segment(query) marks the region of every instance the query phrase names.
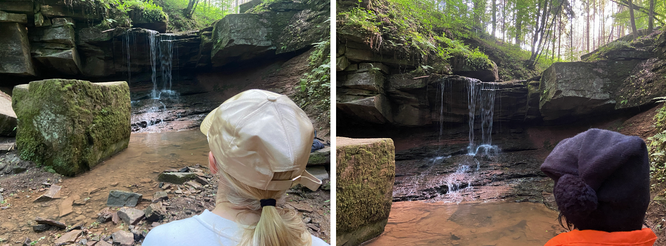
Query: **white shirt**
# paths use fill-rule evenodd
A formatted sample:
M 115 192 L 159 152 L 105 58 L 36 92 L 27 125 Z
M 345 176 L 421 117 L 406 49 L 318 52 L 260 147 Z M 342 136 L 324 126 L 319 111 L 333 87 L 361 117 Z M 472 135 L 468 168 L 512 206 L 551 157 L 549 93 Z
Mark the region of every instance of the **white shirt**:
M 237 226 L 236 222 L 223 218 L 207 210 L 201 214 L 185 219 L 175 221 L 153 228 L 148 234 L 143 242 L 142 246 L 159 246 L 204 245 L 215 245 L 234 246 L 238 243 L 240 236 L 240 230 Z M 312 236 L 312 246 L 330 246 L 326 243 L 322 239 Z

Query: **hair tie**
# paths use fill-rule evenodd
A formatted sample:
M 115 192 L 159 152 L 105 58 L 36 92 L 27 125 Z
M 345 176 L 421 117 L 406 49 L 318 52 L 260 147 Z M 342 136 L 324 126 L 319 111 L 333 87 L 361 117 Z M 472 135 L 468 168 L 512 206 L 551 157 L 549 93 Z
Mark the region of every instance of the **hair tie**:
M 261 199 L 260 201 L 261 207 L 268 206 L 274 206 L 275 208 L 276 204 L 276 200 L 271 198 L 272 199 Z

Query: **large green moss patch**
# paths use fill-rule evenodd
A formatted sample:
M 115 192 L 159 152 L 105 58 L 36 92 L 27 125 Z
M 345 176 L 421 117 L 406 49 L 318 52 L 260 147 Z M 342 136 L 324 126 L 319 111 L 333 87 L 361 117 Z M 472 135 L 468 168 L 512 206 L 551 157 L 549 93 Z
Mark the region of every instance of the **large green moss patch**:
M 92 83 L 80 80 L 51 79 L 47 80 L 34 81 L 27 85 L 16 86 L 13 91 L 12 105 L 18 119 L 18 125 L 16 142 L 21 158 L 49 167 L 61 174 L 71 176 L 85 171 L 94 166 L 102 160 L 126 148 L 128 144 L 130 135 L 130 105 L 129 88 L 126 82 Z
M 347 245 L 357 245 L 381 234 L 388 218 L 392 202 L 392 193 L 395 176 L 395 148 L 392 139 L 360 139 L 338 138 L 336 164 L 337 176 L 337 213 L 336 217 L 337 223 L 336 227 L 338 241 L 343 242 Z

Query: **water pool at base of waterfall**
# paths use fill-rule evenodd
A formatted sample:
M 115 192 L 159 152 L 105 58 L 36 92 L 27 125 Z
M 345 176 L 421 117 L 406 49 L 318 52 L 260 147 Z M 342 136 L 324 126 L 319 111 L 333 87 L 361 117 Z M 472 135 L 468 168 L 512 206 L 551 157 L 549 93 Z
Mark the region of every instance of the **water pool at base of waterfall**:
M 512 203 L 500 202 L 481 204 L 462 204 L 456 205 L 433 202 L 413 201 L 415 202 L 393 202 L 390 215 L 383 234 L 366 244 L 371 246 L 390 245 L 410 246 L 415 245 L 447 245 L 472 246 L 487 245 L 502 246 L 543 245 L 551 238 L 565 230 L 557 223 L 557 212 L 548 209 L 543 204 L 531 203 Z

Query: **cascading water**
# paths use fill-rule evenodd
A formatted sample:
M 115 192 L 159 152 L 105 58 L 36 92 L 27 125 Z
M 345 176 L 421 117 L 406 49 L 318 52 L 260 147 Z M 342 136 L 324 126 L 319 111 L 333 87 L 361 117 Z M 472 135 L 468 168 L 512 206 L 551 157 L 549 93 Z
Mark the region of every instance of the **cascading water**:
M 173 61 L 175 36 L 172 34 L 160 33 L 154 30 L 142 29 L 132 29 L 132 35 L 136 35 L 137 32 L 146 34 L 149 51 L 149 58 L 151 69 L 151 75 L 152 89 L 149 94 L 149 99 L 143 102 L 133 101 L 133 103 L 139 104 L 140 112 L 142 109 L 146 110 L 132 119 L 133 124 L 136 123 L 143 128 L 163 123 L 168 115 L 168 104 L 175 103 L 179 100 L 177 92 L 171 88 L 173 84 L 172 79 Z
M 128 29 L 125 35 L 125 39 L 124 42 L 126 57 L 127 67 L 128 81 L 126 82 L 130 83 L 131 79 L 131 63 L 130 54 L 131 52 L 130 47 L 131 47 L 130 43 L 130 39 L 131 33 L 132 35 L 131 29 Z
M 172 83 L 173 53 L 173 47 L 174 35 L 165 33 L 160 35 L 160 43 L 159 48 L 160 58 L 162 77 L 162 89 L 161 93 L 165 94 L 171 97 L 172 96 L 176 95 L 175 91 L 172 91 Z
M 475 156 L 481 151 L 482 154 L 487 155 L 493 155 L 499 152 L 498 146 L 492 144 L 492 134 L 495 98 L 497 89 L 496 83 L 488 82 L 481 82 L 476 79 L 468 79 L 468 102 L 469 118 L 468 122 L 469 130 L 469 136 L 468 155 Z M 481 143 L 477 145 L 475 142 L 475 135 L 474 131 L 476 123 L 477 105 L 481 117 L 480 121 L 481 131 Z
M 480 162 L 474 157 L 480 154 L 487 156 L 495 155 L 500 151 L 496 145 L 492 145 L 492 133 L 494 113 L 494 109 L 497 87 L 497 83 L 485 83 L 475 79 L 467 78 L 468 108 L 469 115 L 468 124 L 469 130 L 468 137 L 469 143 L 467 149 L 469 158 L 465 158 L 458 165 L 456 171 L 448 176 L 446 180 L 447 194 L 450 199 L 459 203 L 463 200 L 459 191 L 465 189 L 473 191 L 472 182 L 480 169 Z M 477 144 L 475 137 L 475 126 L 480 123 L 481 133 L 480 143 Z M 475 169 L 470 167 L 476 165 Z M 480 117 L 476 117 L 478 112 Z
M 156 36 L 159 32 L 150 30 L 148 38 L 149 38 L 150 54 L 151 67 L 152 71 L 151 78 L 153 85 L 153 89 L 152 89 L 150 97 L 154 99 L 159 99 L 159 94 L 157 88 L 157 75 L 156 71 L 157 65 L 157 56 Z
M 174 36 L 171 34 L 160 34 L 156 31 L 151 30 L 147 30 L 149 34 L 148 36 L 150 48 L 150 57 L 152 73 L 151 78 L 153 84 L 153 88 L 150 94 L 151 99 L 161 99 L 161 95 L 166 95 L 171 99 L 177 96 L 177 92 L 172 89 L 173 50 Z M 157 68 L 160 68 L 160 76 L 162 84 L 161 91 L 158 87 L 158 76 Z

